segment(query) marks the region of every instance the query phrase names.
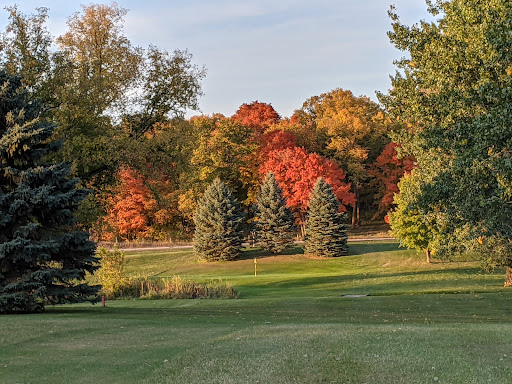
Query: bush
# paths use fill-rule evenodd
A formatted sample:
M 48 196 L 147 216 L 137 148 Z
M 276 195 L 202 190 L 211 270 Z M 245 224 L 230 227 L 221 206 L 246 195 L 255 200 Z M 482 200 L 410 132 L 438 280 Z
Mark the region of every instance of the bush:
M 100 259 L 100 268 L 96 274 L 99 283 L 102 285 L 101 294 L 110 297 L 115 297 L 117 292 L 122 291 L 127 283 L 127 279 L 124 274 L 124 252 L 123 252 L 116 248 L 112 251 L 105 248 L 98 248 L 97 255 Z
M 221 280 L 212 280 L 207 283 L 197 283 L 188 280 L 184 280 L 179 276 L 173 276 L 173 279 L 155 279 L 147 277 L 135 277 L 127 279 L 122 284 L 118 285 L 116 291 L 109 292 L 108 298 L 129 298 L 152 299 L 184 299 L 207 298 L 236 298 L 238 294 L 231 285 L 226 283 Z

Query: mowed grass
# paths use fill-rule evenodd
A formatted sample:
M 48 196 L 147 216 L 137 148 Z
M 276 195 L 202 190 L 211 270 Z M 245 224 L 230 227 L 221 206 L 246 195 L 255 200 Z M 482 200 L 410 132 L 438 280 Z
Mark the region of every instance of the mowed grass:
M 350 243 L 348 256 L 337 258 L 317 258 L 304 255 L 300 247 L 289 250 L 286 255 L 274 256 L 262 253 L 259 249 L 246 249 L 239 261 L 203 263 L 189 250 L 126 252 L 126 272 L 130 275 L 144 275 L 165 278 L 171 278 L 175 275 L 201 282 L 219 278 L 236 286 L 242 298 L 295 296 L 308 297 L 328 297 L 346 294 L 387 295 L 396 294 L 492 292 L 503 291 L 504 270 L 499 270 L 492 274 L 483 272 L 477 262 L 434 262 L 430 264 L 425 263 L 424 255 L 414 251 L 398 248 L 398 243 L 390 241 Z M 257 257 L 257 277 L 254 276 L 254 257 Z
M 240 298 L 228 300 L 129 300 L 109 301 L 106 308 L 84 304 L 49 308 L 45 314 L 0 316 L 0 383 L 371 383 L 512 383 L 512 350 L 509 336 L 512 330 L 512 291 L 503 288 L 504 273 L 484 274 L 474 262 L 433 263 L 429 265 L 415 252 L 397 249 L 397 244 L 392 242 L 350 244 L 350 256 L 336 259 L 321 259 L 304 256 L 298 248 L 283 256 L 265 256 L 254 250 L 245 252 L 242 260 L 222 263 L 201 263 L 190 250 L 127 253 L 127 272 L 132 275 L 169 276 L 178 275 L 198 281 L 221 278 L 240 290 Z M 254 277 L 254 258 L 258 255 L 258 276 Z M 343 297 L 342 294 L 370 294 L 365 297 Z

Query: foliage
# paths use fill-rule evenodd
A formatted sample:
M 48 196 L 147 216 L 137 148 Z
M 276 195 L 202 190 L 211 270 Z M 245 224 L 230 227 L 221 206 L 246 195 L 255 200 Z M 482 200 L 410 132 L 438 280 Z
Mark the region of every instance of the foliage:
M 368 172 L 372 164 L 389 141 L 387 135 L 393 126 L 392 122 L 387 116 L 380 106 L 364 96 L 355 97 L 350 90 L 336 89 L 318 96 L 312 97 L 305 102 L 300 110 L 296 111 L 295 115 L 300 124 L 307 126 L 312 131 L 316 133 L 316 140 L 319 147 L 318 151 L 327 157 L 337 159 L 351 183 L 356 200 L 353 206 L 352 225 L 360 225 L 360 211 L 361 201 L 365 199 L 372 203 L 374 192 L 368 176 Z
M 347 255 L 348 250 L 347 243 L 347 233 L 348 227 L 346 224 L 347 217 L 345 213 L 339 211 L 340 205 L 333 190 L 330 185 L 320 177 L 315 184 L 310 196 L 308 208 L 308 215 L 306 224 L 305 253 L 317 256 L 335 257 L 340 256 Z
M 259 152 L 260 163 L 263 164 L 268 158 L 271 152 L 276 151 L 282 150 L 288 148 L 293 148 L 297 146 L 297 140 L 296 135 L 292 133 L 283 129 L 274 129 L 266 132 L 262 135 L 260 145 L 260 154 Z
M 105 248 L 99 248 L 96 254 L 100 261 L 100 267 L 95 275 L 102 288 L 101 293 L 109 298 L 114 297 L 117 295 L 116 293 L 123 289 L 127 283 L 127 278 L 124 272 L 125 256 L 124 252 L 116 248 L 111 251 Z
M 279 123 L 281 117 L 270 104 L 255 101 L 249 104 L 242 104 L 232 117 L 232 119 L 252 129 L 255 133 L 262 134 L 275 124 Z
M 378 185 L 378 193 L 374 196 L 379 205 L 379 209 L 374 217 L 377 217 L 387 212 L 393 207 L 395 194 L 399 193 L 398 183 L 404 175 L 410 173 L 415 166 L 414 159 L 412 156 L 398 157 L 397 148 L 400 149 L 399 145 L 393 142 L 389 142 L 384 148 L 382 152 L 377 158 L 368 173 L 372 179 L 371 183 Z
M 50 49 L 53 40 L 48 31 L 45 25 L 48 18 L 48 9 L 43 7 L 37 8 L 37 14 L 28 16 L 21 13 L 16 6 L 5 8 L 9 15 L 9 21 L 3 34 L 0 34 L 0 62 L 8 73 L 21 75 L 22 79 L 22 84 L 31 92 L 44 99 L 44 89 L 47 84 L 51 71 L 51 56 Z
M 124 239 L 132 240 L 136 238 L 143 238 L 154 220 L 157 204 L 142 175 L 136 171 L 128 168 L 124 168 L 120 170 L 118 175 L 120 183 L 115 194 L 112 198 L 110 204 L 110 208 L 106 217 L 106 221 L 112 230 L 103 235 L 111 235 L 119 236 Z
M 335 162 L 324 158 L 316 153 L 309 153 L 303 148 L 294 147 L 278 151 L 271 152 L 268 159 L 260 169 L 260 173 L 265 174 L 269 172 L 273 172 L 277 181 L 282 189 L 283 197 L 286 198 L 287 203 L 294 211 L 298 213 L 300 221 L 304 222 L 310 196 L 310 193 L 320 176 L 331 185 L 337 197 L 342 203 L 340 210 L 345 211 L 347 206 L 354 204 L 354 194 L 350 192 L 350 184 L 343 183 L 345 175 Z
M 219 279 L 210 281 L 205 283 L 199 283 L 189 280 L 185 280 L 176 274 L 172 279 L 156 279 L 145 277 L 131 277 L 126 280 L 123 285 L 113 292 L 111 297 L 116 298 L 137 298 L 149 300 L 164 299 L 225 299 L 236 298 L 238 295 L 236 291 L 230 284 Z
M 34 95 L 42 98 L 48 107 L 45 112 L 52 119 L 59 122 L 54 136 L 63 140 L 63 149 L 57 157 L 73 163 L 73 172 L 98 190 L 114 180 L 110 178 L 134 149 L 141 152 L 148 146 L 137 146 L 154 124 L 173 118 L 183 118 L 186 109 L 198 109 L 198 99 L 201 95 L 200 80 L 205 77 L 206 70 L 193 64 L 191 54 L 186 51 L 175 51 L 171 54 L 154 46 L 144 49 L 134 47 L 123 32 L 123 25 L 127 10 L 114 3 L 109 5 L 93 4 L 82 7 L 82 12 L 77 12 L 68 19 L 68 30 L 56 39 L 57 50 L 52 53 L 50 47 L 53 40 L 46 29 L 47 9 L 39 8 L 36 16 L 26 16 L 19 12 L 16 7 L 9 8 L 10 20 L 2 39 L 0 60 L 1 64 L 26 76 Z
M 429 11 L 437 17 L 437 21 L 430 23 L 423 22 L 409 27 L 401 23 L 393 8 L 390 12 L 394 30 L 388 34 L 393 45 L 409 54 L 395 64 L 399 70 L 392 79 L 392 86 L 388 95 L 380 95 L 380 99 L 393 116 L 399 117 L 411 127 L 399 132 L 395 138 L 407 154 L 414 155 L 419 167 L 414 176 L 419 186 L 419 193 L 415 203 L 436 227 L 431 229 L 432 241 L 439 253 L 452 254 L 469 250 L 479 238 L 502 237 L 512 248 L 512 187 L 512 153 L 512 133 L 509 122 L 512 80 L 511 73 L 512 54 L 509 48 L 512 43 L 511 29 L 512 5 L 509 1 L 499 0 L 490 2 L 453 0 L 440 2 L 429 7 Z M 496 260 L 501 259 L 504 265 L 511 267 L 508 251 L 495 256 Z
M 86 194 L 85 189 L 76 189 L 78 180 L 69 178 L 70 168 L 66 163 L 51 164 L 42 160 L 46 155 L 59 147 L 49 140 L 55 127 L 40 117 L 41 106 L 37 103 L 28 101 L 27 92 L 22 87 L 20 78 L 8 75 L 5 71 L 0 71 L 0 211 L 2 215 L 0 222 L 0 312 L 32 312 L 44 310 L 45 304 L 57 304 L 93 300 L 99 288 L 83 282 L 87 273 L 92 273 L 98 268 L 97 259 L 94 255 L 95 244 L 89 240 L 87 233 L 77 230 L 74 214 Z
M 241 201 L 247 194 L 249 184 L 252 179 L 252 173 L 248 171 L 250 155 L 256 150 L 257 144 L 253 139 L 251 129 L 232 119 L 228 119 L 222 116 L 203 116 L 191 120 L 193 125 L 200 128 L 197 145 L 192 155 L 191 164 L 196 168 L 198 185 L 202 187 L 209 184 L 216 178 L 221 178 Z
M 398 185 L 400 193 L 395 194 L 394 201 L 396 208 L 388 214 L 389 222 L 392 231 L 393 237 L 400 239 L 401 245 L 410 248 L 429 251 L 433 249 L 433 232 L 435 228 L 429 217 L 425 214 L 417 204 L 417 200 L 420 192 L 420 184 L 421 180 L 416 176 L 416 171 L 404 176 L 401 180 Z
M 286 206 L 286 201 L 282 196 L 282 192 L 273 174 L 268 172 L 261 186 L 257 202 L 255 224 L 257 230 L 256 234 L 259 245 L 264 249 L 272 253 L 276 254 L 293 244 L 295 234 L 294 217 L 289 207 Z
M 208 187 L 199 203 L 197 210 L 194 216 L 195 229 L 194 240 L 194 248 L 198 255 L 207 261 L 222 260 L 232 260 L 237 258 L 240 252 L 242 240 L 242 227 L 244 215 L 240 208 L 239 204 L 227 187 L 218 177 Z

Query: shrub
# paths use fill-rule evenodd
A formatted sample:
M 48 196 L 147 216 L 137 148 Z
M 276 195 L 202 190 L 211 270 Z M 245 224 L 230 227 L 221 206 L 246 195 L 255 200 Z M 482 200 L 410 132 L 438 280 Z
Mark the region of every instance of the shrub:
M 236 298 L 238 294 L 231 285 L 221 280 L 212 280 L 206 283 L 197 283 L 188 280 L 184 280 L 179 276 L 173 276 L 173 279 L 161 279 L 145 277 L 135 277 L 127 279 L 121 284 L 117 286 L 117 290 L 110 293 L 109 298 L 129 298 L 152 299 L 184 299 L 207 298 Z
M 105 248 L 98 248 L 97 255 L 100 259 L 100 268 L 96 274 L 98 281 L 102 286 L 101 293 L 102 294 L 108 297 L 115 297 L 117 293 L 123 290 L 128 281 L 124 274 L 124 252 L 123 252 L 116 248 L 112 251 Z

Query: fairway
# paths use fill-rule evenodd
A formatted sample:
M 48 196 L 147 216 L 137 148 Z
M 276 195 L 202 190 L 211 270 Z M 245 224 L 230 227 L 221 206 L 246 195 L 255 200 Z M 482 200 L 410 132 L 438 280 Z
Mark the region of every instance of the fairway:
M 509 337 L 512 330 L 512 292 L 503 288 L 503 270 L 491 275 L 481 272 L 478 264 L 469 261 L 424 263 L 424 255 L 398 248 L 395 242 L 350 243 L 350 255 L 336 260 L 305 257 L 298 248 L 284 256 L 266 256 L 253 249 L 244 252 L 242 259 L 234 262 L 203 263 L 197 260 L 191 250 L 174 250 L 127 253 L 127 274 L 169 277 L 175 275 L 199 281 L 221 278 L 234 286 L 240 293 L 239 299 L 221 300 L 128 300 L 108 301 L 105 308 L 85 304 L 50 308 L 43 314 L 1 316 L 0 383 L 378 383 L 512 383 L 512 354 Z M 254 257 L 258 255 L 258 276 L 254 277 Z M 348 294 L 370 295 L 359 297 L 342 297 Z

